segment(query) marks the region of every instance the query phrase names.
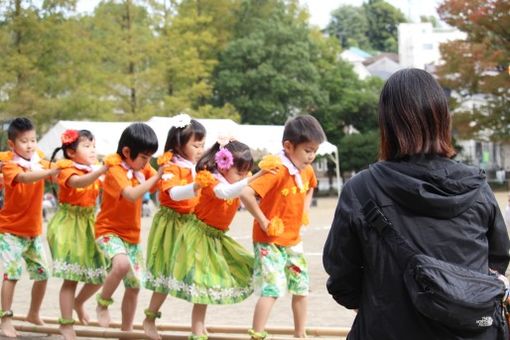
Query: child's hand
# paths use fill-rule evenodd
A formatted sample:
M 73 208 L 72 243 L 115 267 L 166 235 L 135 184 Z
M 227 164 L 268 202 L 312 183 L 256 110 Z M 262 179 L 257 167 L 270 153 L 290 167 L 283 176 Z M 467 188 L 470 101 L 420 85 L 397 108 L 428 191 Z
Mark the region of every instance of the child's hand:
M 157 173 L 158 178 L 161 178 L 164 173 L 164 171 L 170 166 L 167 162 L 166 164 L 163 164 L 159 166 Z
M 56 176 L 60 173 L 61 169 L 59 168 L 52 168 L 48 170 L 50 171 L 49 172 L 48 176 Z

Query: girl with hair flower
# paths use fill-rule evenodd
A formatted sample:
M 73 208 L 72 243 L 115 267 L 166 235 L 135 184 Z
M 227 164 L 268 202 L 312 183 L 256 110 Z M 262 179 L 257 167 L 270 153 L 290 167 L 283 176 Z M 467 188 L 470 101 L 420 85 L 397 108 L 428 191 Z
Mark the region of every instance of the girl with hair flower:
M 216 143 L 202 156 L 197 165 L 198 174 L 195 181 L 202 190 L 194 210 L 195 216 L 191 216 L 188 222 L 179 232 L 171 250 L 169 275 L 161 280 L 169 284 L 168 294 L 188 301 L 194 304 L 191 319 L 191 334 L 189 339 L 207 339 L 205 319 L 208 304 L 231 304 L 243 301 L 252 294 L 251 275 L 252 277 L 253 256 L 243 247 L 227 235 L 228 228 L 240 204 L 238 196 L 245 186 L 265 171 L 261 171 L 256 175 L 247 177 L 253 165 L 253 159 L 249 147 L 230 138 Z M 154 339 L 160 339 L 157 335 Z
M 61 137 L 62 145 L 53 152 L 50 162 L 54 160 L 57 153 L 62 150 L 65 159 L 57 161 L 56 165 L 60 172 L 57 178 L 59 207 L 48 225 L 47 237 L 53 260 L 53 276 L 64 279 L 60 292 L 60 302 L 61 318 L 59 318 L 60 329 L 64 339 L 75 339 L 76 335 L 73 328 L 74 321 L 72 315 L 75 308 L 79 319 L 82 324 L 87 324 L 89 319 L 83 307 L 84 302 L 98 290 L 103 282 L 105 274 L 105 260 L 95 242 L 94 230 L 95 206 L 101 184 L 99 179 L 107 170 L 107 166 L 96 166 L 97 161 L 94 136 L 87 130 L 66 130 Z M 79 294 L 75 297 L 78 282 L 85 282 Z

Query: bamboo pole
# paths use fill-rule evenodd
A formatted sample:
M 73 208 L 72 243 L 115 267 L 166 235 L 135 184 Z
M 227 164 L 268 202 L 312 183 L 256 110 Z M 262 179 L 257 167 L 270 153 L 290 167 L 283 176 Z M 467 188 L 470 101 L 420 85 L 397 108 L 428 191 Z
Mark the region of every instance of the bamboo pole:
M 345 327 L 341 328 L 319 327 L 311 327 L 306 329 L 307 335 L 313 337 L 346 337 L 350 329 Z M 207 330 L 209 334 L 209 339 L 213 339 L 212 337 L 215 333 L 228 334 L 241 334 L 245 337 L 241 338 L 245 340 L 248 328 L 249 327 L 239 326 L 216 325 L 218 326 L 208 326 Z M 187 332 L 189 333 L 191 330 L 189 325 L 182 325 L 176 324 L 172 325 L 168 324 L 161 324 L 156 327 L 160 331 Z M 294 329 L 290 327 L 269 327 L 265 329 L 269 334 L 280 335 L 290 335 L 292 336 Z M 58 320 L 55 318 L 44 318 L 43 316 L 42 321 L 48 324 L 58 324 Z M 110 323 L 110 328 L 120 329 L 121 325 L 122 324 L 115 322 Z M 14 316 L 12 320 L 22 321 L 26 321 L 25 317 L 18 316 Z M 94 327 L 100 327 L 98 323 L 92 320 L 87 326 Z M 143 330 L 143 325 L 137 324 L 132 327 L 136 330 Z M 77 323 L 76 326 L 82 326 L 81 324 Z M 120 332 L 123 334 L 126 332 Z

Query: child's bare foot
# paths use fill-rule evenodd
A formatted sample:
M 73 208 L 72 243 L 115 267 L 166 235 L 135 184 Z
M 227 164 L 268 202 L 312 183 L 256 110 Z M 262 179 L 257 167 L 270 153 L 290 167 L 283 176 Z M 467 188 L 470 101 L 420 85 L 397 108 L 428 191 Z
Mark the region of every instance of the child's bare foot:
M 156 340 L 160 340 L 161 338 L 157 330 L 154 319 L 151 319 L 145 318 L 143 322 L 143 326 L 145 334 L 151 339 Z
M 10 318 L 4 318 L 6 317 L 2 318 L 1 326 L 0 327 L 4 336 L 11 338 L 15 338 L 19 335 L 18 334 L 12 323 L 12 319 Z
M 62 336 L 64 340 L 75 340 L 76 338 L 76 334 L 72 325 L 60 325 L 60 331 Z
M 33 314 L 29 313 L 26 317 L 26 321 L 36 325 L 45 325 L 45 324 L 41 319 L 38 313 L 37 314 Z
M 111 321 L 110 315 L 107 307 L 103 307 L 99 305 L 96 308 L 97 320 L 100 326 L 103 327 L 108 328 Z
M 89 316 L 85 309 L 83 305 L 75 305 L 74 308 L 76 312 L 80 323 L 87 326 L 90 320 Z

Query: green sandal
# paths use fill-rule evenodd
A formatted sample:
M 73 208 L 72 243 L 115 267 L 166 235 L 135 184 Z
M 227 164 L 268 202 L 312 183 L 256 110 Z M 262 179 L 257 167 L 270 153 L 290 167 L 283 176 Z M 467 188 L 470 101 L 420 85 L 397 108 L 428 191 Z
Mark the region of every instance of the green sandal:
M 75 324 L 75 320 L 74 319 L 70 319 L 60 318 L 58 320 L 58 324 L 65 326 L 66 325 L 73 325 Z
M 154 312 L 148 309 L 145 309 L 144 312 L 145 316 L 150 320 L 155 320 L 157 318 L 161 318 L 161 313 L 160 311 L 156 312 Z
M 258 332 L 257 332 L 252 329 L 251 329 L 249 330 L 248 331 L 248 335 L 250 335 L 251 339 L 254 340 L 263 340 L 267 338 L 268 334 L 266 331 Z
M 188 338 L 188 340 L 206 340 L 208 339 L 208 335 L 202 335 L 198 336 L 198 335 L 191 334 Z
M 13 313 L 12 310 L 10 310 L 4 311 L 0 309 L 0 318 L 9 317 L 13 317 Z
M 109 306 L 113 304 L 113 302 L 114 302 L 112 298 L 108 299 L 103 298 L 100 294 L 97 294 L 96 296 L 96 300 L 99 306 L 108 308 Z

